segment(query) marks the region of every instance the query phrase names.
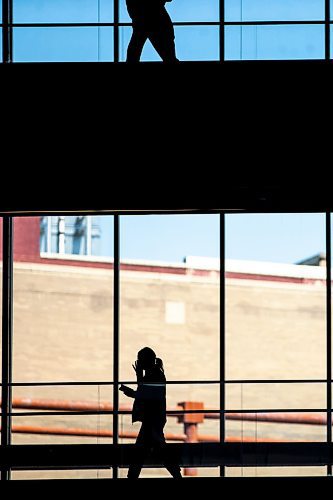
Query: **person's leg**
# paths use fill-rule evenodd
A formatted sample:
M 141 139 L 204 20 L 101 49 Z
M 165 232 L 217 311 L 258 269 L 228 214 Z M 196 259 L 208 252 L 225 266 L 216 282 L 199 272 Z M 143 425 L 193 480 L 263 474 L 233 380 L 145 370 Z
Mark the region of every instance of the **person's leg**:
M 144 460 L 145 454 L 145 439 L 144 435 L 145 433 L 144 426 L 142 425 L 135 444 L 134 453 L 134 462 L 129 467 L 127 475 L 128 479 L 138 479 L 141 471 Z
M 151 22 L 151 26 L 149 32 L 148 37 L 155 49 L 158 53 L 163 61 L 164 62 L 172 63 L 179 62 L 176 56 L 175 41 L 175 36 L 173 24 L 167 11 L 163 8 L 156 19 Z
M 176 479 L 182 478 L 180 466 L 171 462 L 167 454 L 167 451 L 163 427 L 155 427 L 153 434 L 155 448 L 155 452 L 157 456 L 161 462 L 172 476 Z
M 142 27 L 133 25 L 133 31 L 131 39 L 128 46 L 127 53 L 127 57 L 126 62 L 131 63 L 136 63 L 140 61 L 140 59 L 144 45 L 148 37 L 146 32 Z

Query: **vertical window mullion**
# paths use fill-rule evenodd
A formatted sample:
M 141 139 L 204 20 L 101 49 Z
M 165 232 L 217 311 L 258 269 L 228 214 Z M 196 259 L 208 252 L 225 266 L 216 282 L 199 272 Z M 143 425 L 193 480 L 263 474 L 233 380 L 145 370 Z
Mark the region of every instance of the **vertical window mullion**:
M 9 62 L 12 62 L 13 60 L 13 26 L 12 28 L 13 20 L 13 0 L 8 0 L 9 6 L 9 32 L 8 36 L 9 40 Z
M 114 0 L 114 62 L 119 62 L 119 0 Z
M 118 443 L 119 417 L 119 393 L 118 389 L 119 385 L 119 273 L 120 269 L 119 256 L 119 215 L 114 215 L 114 251 L 113 288 L 114 299 L 113 308 L 113 445 L 117 447 Z M 113 477 L 115 480 L 118 476 L 118 469 L 117 465 L 113 465 Z
M 330 47 L 330 19 L 330 0 L 325 0 L 325 60 L 330 60 L 331 55 L 330 52 L 331 52 Z
M 220 291 L 220 444 L 225 443 L 225 214 L 220 214 Z M 220 476 L 225 476 L 225 466 L 220 466 Z
M 326 298 L 327 330 L 326 337 L 327 335 L 326 345 L 327 353 L 326 351 L 327 373 L 327 438 L 328 448 L 330 448 L 332 441 L 332 351 L 331 328 L 331 288 L 331 216 L 330 212 L 326 212 L 326 271 L 327 269 L 326 283 L 327 287 L 326 292 Z M 328 475 L 332 475 L 332 466 L 331 462 L 328 466 L 327 471 Z
M 2 284 L 2 383 L 1 392 L 2 402 L 1 425 L 1 445 L 6 447 L 10 445 L 11 441 L 11 416 L 10 416 L 12 405 L 12 345 L 13 323 L 13 221 L 12 217 L 3 217 L 3 261 Z M 10 469 L 5 468 L 1 470 L 1 480 L 10 480 Z
M 222 62 L 225 60 L 225 7 L 225 0 L 219 0 L 219 61 Z
M 3 23 L 2 32 L 2 60 L 4 63 L 8 63 L 12 62 L 12 4 L 12 0 L 2 0 L 2 25 Z

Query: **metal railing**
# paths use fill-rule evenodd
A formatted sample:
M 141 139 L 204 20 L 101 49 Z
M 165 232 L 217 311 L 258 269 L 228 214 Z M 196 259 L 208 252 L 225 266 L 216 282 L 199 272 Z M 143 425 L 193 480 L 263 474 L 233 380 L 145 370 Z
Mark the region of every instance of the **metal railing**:
M 30 412 L 12 412 L 10 416 L 36 416 L 65 415 L 113 415 L 115 411 L 114 407 L 110 402 L 72 400 L 29 398 L 13 398 L 12 407 L 16 409 L 45 410 L 54 410 L 56 411 Z M 172 442 L 195 443 L 220 442 L 220 436 L 212 434 L 199 434 L 199 425 L 204 423 L 205 419 L 219 420 L 221 415 L 217 410 L 205 408 L 204 403 L 187 401 L 180 403 L 174 408 L 167 408 L 167 415 L 178 419 L 178 423 L 183 424 L 183 433 L 166 432 L 165 439 Z M 260 422 L 284 424 L 293 424 L 327 426 L 327 417 L 316 413 L 317 412 L 325 413 L 325 410 L 298 410 L 297 414 L 294 410 L 284 410 L 284 414 L 279 410 L 274 409 L 266 412 L 259 410 L 247 410 L 240 412 L 233 410 L 225 412 L 222 416 L 225 420 L 234 420 L 244 422 Z M 42 435 L 108 438 L 114 438 L 114 432 L 109 429 L 97 429 L 67 426 L 65 427 L 37 425 L 12 425 L 11 433 Z M 223 441 L 227 443 L 253 443 L 290 442 L 290 440 L 273 438 L 244 436 L 237 436 L 229 435 Z M 137 432 L 120 430 L 116 438 L 134 440 L 139 436 Z M 117 412 L 120 415 L 130 415 L 132 411 L 131 407 L 127 405 L 120 405 Z M 184 476 L 197 476 L 197 469 L 184 467 Z M 310 440 L 298 439 L 291 442 L 311 442 Z

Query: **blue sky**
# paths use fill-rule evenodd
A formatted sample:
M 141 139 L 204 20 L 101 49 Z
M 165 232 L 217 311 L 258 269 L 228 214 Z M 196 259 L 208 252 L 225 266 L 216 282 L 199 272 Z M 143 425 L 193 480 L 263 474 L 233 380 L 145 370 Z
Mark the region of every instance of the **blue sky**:
M 325 250 L 325 214 L 236 214 L 226 216 L 226 257 L 230 259 L 238 259 L 293 263 Z M 121 216 L 120 220 L 121 236 L 121 257 L 131 259 L 160 260 L 172 262 L 182 262 L 185 256 L 196 256 L 219 257 L 219 215 L 207 215 Z M 102 230 L 101 253 L 107 255 L 112 255 L 113 235 L 113 218 L 108 216 L 99 218 Z
M 113 45 L 113 29 L 109 27 L 53 28 L 22 28 L 14 28 L 14 60 L 20 61 L 112 61 Z M 296 26 L 227 26 L 225 34 L 226 59 L 281 59 L 324 58 L 324 27 L 320 25 Z M 18 23 L 41 22 L 113 22 L 113 0 L 14 0 L 14 22 Z M 324 0 L 225 0 L 226 21 L 309 20 L 322 20 L 324 16 Z M 176 27 L 176 44 L 178 57 L 182 60 L 216 60 L 218 56 L 219 38 L 218 27 L 214 26 Z M 218 0 L 174 0 L 166 5 L 174 22 L 199 21 L 218 22 Z M 120 59 L 125 60 L 127 46 L 131 33 L 131 27 L 121 27 L 120 32 Z M 141 60 L 158 60 L 158 57 L 149 43 L 147 43 Z M 120 0 L 120 22 L 129 22 L 124 0 Z

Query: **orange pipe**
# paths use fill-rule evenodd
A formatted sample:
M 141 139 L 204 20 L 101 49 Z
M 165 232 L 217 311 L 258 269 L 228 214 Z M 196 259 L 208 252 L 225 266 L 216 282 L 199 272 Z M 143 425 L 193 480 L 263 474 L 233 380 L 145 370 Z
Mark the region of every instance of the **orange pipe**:
M 317 413 L 305 413 L 301 414 L 297 413 L 259 413 L 226 413 L 224 417 L 228 420 L 237 420 L 262 422 L 285 423 L 299 424 L 318 425 L 326 425 L 326 415 L 322 415 Z M 217 413 L 204 414 L 206 419 L 219 419 L 220 415 Z
M 60 410 L 67 411 L 65 410 L 76 411 L 113 411 L 113 405 L 108 402 L 102 402 L 98 403 L 94 401 L 61 400 L 51 399 L 22 398 L 21 398 L 14 398 L 11 405 L 15 408 L 42 409 L 49 410 Z M 126 405 L 118 407 L 123 411 L 127 411 L 131 412 L 131 407 Z
M 43 399 L 32 398 L 13 398 L 12 403 L 12 408 L 20 408 L 48 410 L 71 411 L 113 411 L 113 405 L 108 402 L 85 401 L 71 400 Z M 118 410 L 132 412 L 132 407 L 128 405 L 120 405 Z M 180 406 L 171 410 L 169 408 L 168 412 L 177 411 L 182 409 Z M 171 416 L 177 417 L 180 415 L 176 414 Z M 1 399 L 0 401 L 0 408 L 1 406 Z
M 12 433 L 34 434 L 63 435 L 89 437 L 113 437 L 113 432 L 105 429 L 99 430 L 76 428 L 65 428 L 51 427 L 33 426 L 15 425 L 12 428 Z M 226 438 L 226 442 L 290 442 L 287 440 L 261 438 L 257 439 L 250 437 L 235 437 L 231 436 L 231 437 Z M 213 435 L 200 435 L 196 437 L 198 442 L 220 442 L 219 438 Z M 165 435 L 167 440 L 174 441 L 181 441 L 183 442 L 187 439 L 185 435 L 169 433 Z M 130 439 L 136 439 L 138 433 L 128 431 L 130 432 L 123 432 L 119 433 L 119 438 Z
M 297 414 L 299 413 L 256 413 L 252 414 L 242 413 L 236 413 L 230 414 L 226 413 L 226 419 L 233 420 L 253 421 L 257 422 L 284 423 L 296 424 L 319 425 L 327 425 L 327 420 L 326 415 L 323 415 L 315 413 Z
M 16 425 L 12 425 L 12 432 L 16 433 L 33 434 L 65 435 L 72 436 L 99 437 L 113 437 L 113 432 L 108 430 L 103 429 L 97 430 L 92 429 L 74 428 L 45 427 L 41 426 L 34 426 Z M 170 433 L 166 435 L 166 439 L 174 441 L 185 441 L 185 435 L 184 435 Z M 138 434 L 137 432 L 130 432 L 123 432 L 119 433 L 119 438 L 132 439 L 136 439 Z
M 12 432 L 22 434 L 46 434 L 56 436 L 73 436 L 96 437 L 113 437 L 113 432 L 108 430 L 102 429 L 98 431 L 91 429 L 72 428 L 52 427 L 46 427 L 23 425 L 13 425 Z M 280 439 L 253 438 L 248 436 L 240 437 L 231 436 L 226 438 L 226 443 L 272 443 L 270 442 L 283 443 L 290 442 L 290 440 Z M 208 435 L 199 435 L 196 441 L 203 443 L 219 443 L 220 439 L 216 436 Z M 185 442 L 186 436 L 182 434 L 173 434 L 172 433 L 164 435 L 168 441 L 180 441 Z M 125 439 L 136 439 L 137 435 L 137 432 L 120 432 L 118 437 Z M 305 440 L 298 440 L 303 442 Z
M 81 411 L 113 411 L 113 405 L 108 402 L 83 401 L 71 400 L 39 399 L 33 398 L 14 398 L 12 404 L 13 408 L 21 408 L 46 410 Z M 327 420 L 325 415 L 310 412 L 305 414 L 293 413 L 259 413 L 226 413 L 225 418 L 229 420 L 237 420 L 263 422 L 298 424 L 317 425 L 326 425 Z M 220 419 L 219 413 L 204 413 L 205 419 Z M 131 413 L 131 407 L 127 405 L 120 405 L 119 410 Z M 168 416 L 179 418 L 179 414 L 171 414 L 175 409 L 168 409 Z M 176 410 L 181 410 L 180 405 Z

